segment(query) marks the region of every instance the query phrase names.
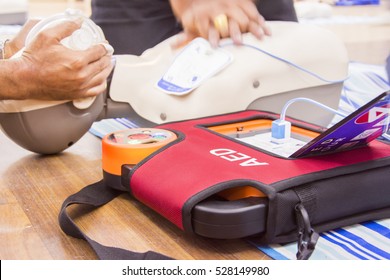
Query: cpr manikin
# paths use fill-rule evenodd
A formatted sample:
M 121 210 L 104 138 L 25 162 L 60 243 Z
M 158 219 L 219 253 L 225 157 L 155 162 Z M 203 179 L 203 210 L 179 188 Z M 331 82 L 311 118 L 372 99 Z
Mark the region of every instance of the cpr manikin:
M 227 40 L 223 41 L 221 49 L 229 55 L 230 59 L 226 64 L 216 67 L 215 71 L 207 76 L 198 84 L 184 93 L 176 94 L 158 86 L 161 79 L 166 77 L 173 65 L 183 72 L 187 68 L 177 64 L 186 47 L 173 49 L 171 42 L 176 38 L 171 38 L 144 52 L 141 56 L 129 55 L 118 55 L 114 57 L 116 62 L 109 88 L 106 92 L 93 99 L 83 100 L 55 101 L 50 102 L 33 100 L 18 101 L 10 100 L 0 102 L 0 124 L 5 134 L 25 149 L 42 154 L 51 154 L 60 152 L 72 145 L 87 132 L 94 121 L 110 117 L 128 117 L 139 120 L 142 125 L 149 125 L 213 115 L 249 109 L 258 109 L 278 113 L 286 101 L 296 97 L 308 97 L 334 108 L 338 107 L 343 81 L 347 76 L 348 58 L 344 45 L 333 33 L 318 27 L 291 22 L 269 22 L 273 35 L 260 41 L 249 34 L 244 34 L 242 46 L 235 46 Z M 298 104 L 291 107 L 289 116 L 325 126 L 330 122 L 333 116 L 325 111 L 319 111 L 316 107 L 305 104 Z M 214 49 L 202 49 L 202 56 L 213 55 Z M 103 41 L 104 37 L 92 43 Z

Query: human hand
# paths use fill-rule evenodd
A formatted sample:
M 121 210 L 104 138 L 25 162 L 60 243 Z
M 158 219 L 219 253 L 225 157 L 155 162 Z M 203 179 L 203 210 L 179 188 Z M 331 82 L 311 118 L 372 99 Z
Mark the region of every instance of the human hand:
M 172 8 L 179 17 L 184 30 L 184 34 L 178 38 L 178 45 L 183 41 L 187 41 L 199 36 L 208 39 L 212 46 L 216 47 L 220 39 L 230 37 L 235 44 L 242 44 L 242 34 L 247 32 L 251 33 L 259 39 L 272 34 L 264 19 L 259 13 L 255 5 L 252 0 L 215 0 L 211 1 L 205 0 L 194 0 L 190 2 L 187 1 L 187 5 L 179 4 L 180 0 L 175 1 L 171 0 Z
M 112 70 L 111 55 L 113 50 L 107 51 L 112 46 L 99 44 L 91 47 L 86 50 L 73 50 L 66 47 L 61 44 L 61 40 L 71 35 L 73 32 L 81 27 L 82 21 L 67 21 L 43 30 L 26 46 L 21 56 L 17 60 L 22 78 L 20 80 L 21 91 L 26 95 L 21 98 L 29 98 L 49 100 L 60 100 L 75 99 L 94 96 L 103 92 L 106 88 L 107 84 L 106 80 Z
M 19 32 L 11 39 L 9 40 L 5 46 L 6 47 L 5 52 L 5 58 L 7 59 L 11 57 L 24 47 L 25 41 L 27 36 L 30 31 L 39 21 L 39 19 L 29 19 L 23 26 Z

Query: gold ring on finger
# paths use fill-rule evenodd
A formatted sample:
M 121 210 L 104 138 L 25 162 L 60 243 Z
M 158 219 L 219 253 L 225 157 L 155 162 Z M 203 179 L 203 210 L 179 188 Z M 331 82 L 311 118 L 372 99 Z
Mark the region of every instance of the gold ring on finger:
M 221 14 L 217 16 L 213 19 L 213 21 L 214 25 L 217 30 L 222 34 L 227 34 L 228 32 L 229 25 L 227 16 L 225 14 Z

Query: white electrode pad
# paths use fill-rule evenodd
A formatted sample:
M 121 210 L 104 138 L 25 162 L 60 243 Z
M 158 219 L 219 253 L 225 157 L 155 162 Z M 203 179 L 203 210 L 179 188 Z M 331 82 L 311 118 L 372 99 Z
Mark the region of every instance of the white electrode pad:
M 231 53 L 221 48 L 212 48 L 209 42 L 202 38 L 196 38 L 190 43 L 178 54 L 173 63 L 165 74 L 157 83 L 157 87 L 166 93 L 176 95 L 183 95 L 187 94 L 200 85 L 205 80 L 213 76 L 230 64 L 233 59 L 233 57 Z

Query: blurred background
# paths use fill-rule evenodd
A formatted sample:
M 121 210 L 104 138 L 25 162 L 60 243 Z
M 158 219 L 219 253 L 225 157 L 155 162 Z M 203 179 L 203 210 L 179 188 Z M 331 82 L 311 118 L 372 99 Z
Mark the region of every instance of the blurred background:
M 338 34 L 345 44 L 348 50 L 351 61 L 376 64 L 384 64 L 390 53 L 390 0 L 342 0 L 338 1 L 334 0 L 295 0 L 295 5 L 298 16 L 300 22 L 306 24 L 314 24 L 322 26 L 331 30 Z M 68 8 L 76 8 L 81 10 L 85 15 L 89 16 L 91 12 L 91 0 L 0 0 L 0 36 L 5 37 L 13 36 L 12 35 L 28 17 L 46 17 L 63 11 Z
M 55 13 L 61 12 L 67 8 L 77 8 L 81 10 L 88 15 L 90 14 L 90 4 L 91 0 L 0 0 L 0 24 L 11 24 L 20 23 L 20 19 L 24 20 L 28 17 L 45 17 Z

